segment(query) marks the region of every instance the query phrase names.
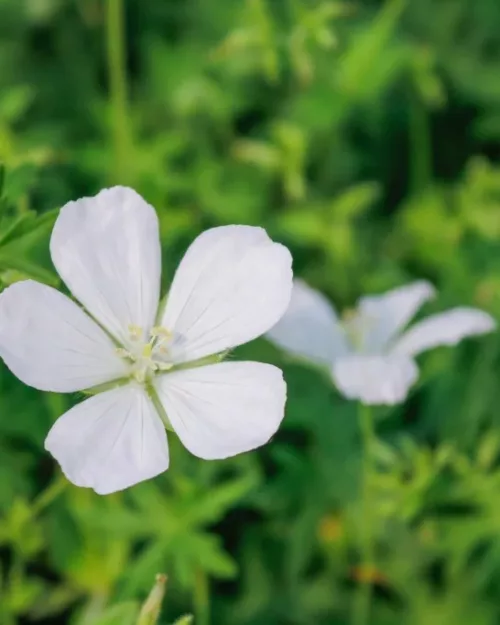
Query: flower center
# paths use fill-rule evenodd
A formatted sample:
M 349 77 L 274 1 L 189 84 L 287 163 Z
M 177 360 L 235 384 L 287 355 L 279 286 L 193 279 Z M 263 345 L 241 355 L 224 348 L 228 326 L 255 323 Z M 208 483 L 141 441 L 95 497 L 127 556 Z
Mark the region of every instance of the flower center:
M 157 373 L 167 371 L 173 367 L 173 363 L 168 358 L 168 345 L 171 341 L 173 336 L 169 330 L 160 326 L 156 326 L 152 328 L 149 334 L 150 342 L 144 342 L 144 330 L 140 326 L 130 325 L 128 329 L 130 342 L 130 349 L 126 349 L 121 347 L 116 350 L 117 354 L 131 364 L 131 375 L 137 382 L 142 383 Z
M 357 310 L 349 309 L 342 314 L 342 325 L 351 344 L 354 349 L 359 352 L 370 350 L 369 341 L 369 336 L 370 332 L 374 327 L 376 319 Z

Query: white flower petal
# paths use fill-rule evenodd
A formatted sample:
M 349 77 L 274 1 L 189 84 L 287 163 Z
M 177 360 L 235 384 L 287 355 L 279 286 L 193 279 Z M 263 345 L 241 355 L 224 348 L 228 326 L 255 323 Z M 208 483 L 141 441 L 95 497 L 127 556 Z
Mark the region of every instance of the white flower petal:
M 271 365 L 253 362 L 224 362 L 170 373 L 155 379 L 155 386 L 172 426 L 187 449 L 197 456 L 206 459 L 221 459 L 259 447 L 268 441 L 278 428 L 283 418 L 286 398 L 286 385 L 279 369 Z
M 107 494 L 124 489 L 137 483 L 151 478 L 165 471 L 169 464 L 168 446 L 165 429 L 151 401 L 143 389 L 130 385 L 98 394 L 75 406 L 58 419 L 50 431 L 45 442 L 45 447 L 57 460 L 68 479 L 78 486 L 93 488 L 98 494 Z
M 496 326 L 494 319 L 488 314 L 480 310 L 468 308 L 457 308 L 431 316 L 414 325 L 397 341 L 393 349 L 394 353 L 413 356 L 434 347 L 444 345 L 455 345 L 467 336 L 479 335 L 493 331 Z
M 330 366 L 336 358 L 346 355 L 350 350 L 345 331 L 339 323 L 334 308 L 323 294 L 313 289 L 301 280 L 295 280 L 289 307 L 278 323 L 267 333 L 267 337 L 284 349 L 295 355 L 309 359 L 316 362 Z
M 62 208 L 52 234 L 50 246 L 52 259 L 58 272 L 72 293 L 99 322 L 120 342 L 128 343 L 128 325 L 141 326 L 146 334 L 154 323 L 159 301 L 161 258 L 157 216 L 153 208 L 149 205 L 133 190 L 125 187 L 116 187 L 102 191 L 94 197 L 82 199 L 68 203 Z
M 403 286 L 380 295 L 361 297 L 358 306 L 365 330 L 363 344 L 363 349 L 370 352 L 383 350 L 391 340 L 402 331 L 423 304 L 435 295 L 435 289 L 431 284 L 425 281 L 419 281 Z
M 291 255 L 285 247 L 272 241 L 262 228 L 235 225 L 214 228 L 204 232 L 191 245 L 177 269 L 169 295 L 165 312 L 161 324 L 175 333 L 170 353 L 176 362 L 185 362 L 220 352 L 247 342 L 261 335 L 276 323 L 288 307 L 292 286 Z
M 42 390 L 58 392 L 72 392 L 110 381 L 126 375 L 126 365 L 116 354 L 114 345 L 104 331 L 70 299 L 53 288 L 28 280 L 13 284 L 0 294 L 0 355 L 10 370 L 26 384 Z
M 390 357 L 354 355 L 339 359 L 335 363 L 332 370 L 334 380 L 339 390 L 346 398 L 358 400 L 365 404 L 372 405 L 393 405 L 404 401 L 410 388 L 418 377 L 418 370 L 414 362 L 407 357 L 389 356 Z

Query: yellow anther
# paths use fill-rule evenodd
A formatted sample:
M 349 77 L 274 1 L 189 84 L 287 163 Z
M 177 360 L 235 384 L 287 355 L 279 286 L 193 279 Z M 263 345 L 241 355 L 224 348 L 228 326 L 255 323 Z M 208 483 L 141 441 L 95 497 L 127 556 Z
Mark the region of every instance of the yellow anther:
M 143 335 L 143 328 L 137 325 L 131 324 L 128 327 L 129 335 L 132 341 L 133 340 L 137 340 L 141 339 Z
M 166 328 L 165 328 L 161 326 L 156 326 L 151 329 L 150 335 L 155 338 L 157 337 L 161 337 L 165 339 L 173 337 L 172 336 L 172 332 Z
M 169 352 L 163 345 L 173 334 L 167 329 L 160 326 L 151 329 L 149 342 L 144 342 L 144 330 L 139 326 L 131 324 L 128 328 L 130 338 L 135 344 L 130 346 L 130 350 L 121 347 L 116 349 L 116 352 L 120 357 L 128 359 L 131 363 L 129 375 L 138 383 L 143 384 L 157 373 L 170 370 L 173 366 L 164 355 L 165 361 L 161 360 L 160 352 L 165 353 Z
M 123 348 L 116 348 L 116 350 L 115 350 L 117 355 L 123 358 L 126 358 L 134 360 L 134 358 L 132 354 L 127 350 Z

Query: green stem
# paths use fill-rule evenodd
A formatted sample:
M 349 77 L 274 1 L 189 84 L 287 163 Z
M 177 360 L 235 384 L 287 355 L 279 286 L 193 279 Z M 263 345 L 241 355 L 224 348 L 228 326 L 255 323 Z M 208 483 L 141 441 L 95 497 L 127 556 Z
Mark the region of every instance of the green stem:
M 34 515 L 36 515 L 49 506 L 63 491 L 66 487 L 68 483 L 67 479 L 61 474 L 37 497 L 32 506 L 32 511 Z
M 410 169 L 410 184 L 412 194 L 416 195 L 424 191 L 429 185 L 432 179 L 432 148 L 430 142 L 430 136 L 428 116 L 423 103 L 414 89 L 410 95 L 410 104 L 409 108 L 410 116 L 409 121 L 410 143 L 410 160 L 411 164 Z
M 209 585 L 207 576 L 203 570 L 199 568 L 196 573 L 193 599 L 194 603 L 195 621 L 196 625 L 210 625 Z
M 107 47 L 110 107 L 112 117 L 115 176 L 118 182 L 125 183 L 128 178 L 128 167 L 131 160 L 131 146 L 130 127 L 127 102 L 127 80 L 125 60 L 125 33 L 123 0 L 107 0 Z
M 372 584 L 370 576 L 374 568 L 374 555 L 373 532 L 371 477 L 372 470 L 373 446 L 375 438 L 372 411 L 368 405 L 359 404 L 359 417 L 363 443 L 362 488 L 362 513 L 361 526 L 362 530 L 361 539 L 361 552 L 362 556 L 361 565 L 364 573 L 361 580 L 354 606 L 352 622 L 353 625 L 368 625 L 370 618 L 370 609 L 372 597 Z

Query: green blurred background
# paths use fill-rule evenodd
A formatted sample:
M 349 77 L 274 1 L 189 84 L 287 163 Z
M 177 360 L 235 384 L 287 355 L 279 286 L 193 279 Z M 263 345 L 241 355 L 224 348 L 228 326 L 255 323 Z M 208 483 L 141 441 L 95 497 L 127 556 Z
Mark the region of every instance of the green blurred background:
M 0 212 L 0 278 L 2 287 L 27 276 L 61 287 L 48 255 L 48 241 L 58 207 L 117 182 L 135 187 L 160 213 L 165 287 L 190 241 L 206 227 L 230 223 L 258 224 L 293 250 L 295 273 L 326 293 L 339 308 L 352 305 L 362 293 L 380 291 L 422 277 L 434 282 L 440 297 L 426 311 L 467 303 L 500 314 L 500 2 L 485 0 L 0 0 L 0 160 L 5 167 Z M 0 625 L 134 625 L 137 611 L 159 571 L 170 575 L 162 625 L 191 610 L 197 625 L 348 625 L 359 584 L 367 580 L 375 585 L 372 625 L 493 625 L 500 622 L 500 342 L 495 334 L 449 349 L 439 349 L 419 359 L 423 375 L 404 406 L 376 411 L 378 440 L 373 489 L 377 568 L 363 567 L 360 561 L 360 469 L 362 460 L 356 406 L 342 399 L 320 372 L 293 362 L 262 338 L 235 351 L 235 357 L 269 361 L 283 368 L 290 389 L 286 418 L 272 442 L 259 451 L 219 463 L 195 459 L 171 436 L 171 468 L 165 475 L 108 498 L 68 484 L 42 444 L 54 419 L 80 398 L 33 391 L 0 367 Z

